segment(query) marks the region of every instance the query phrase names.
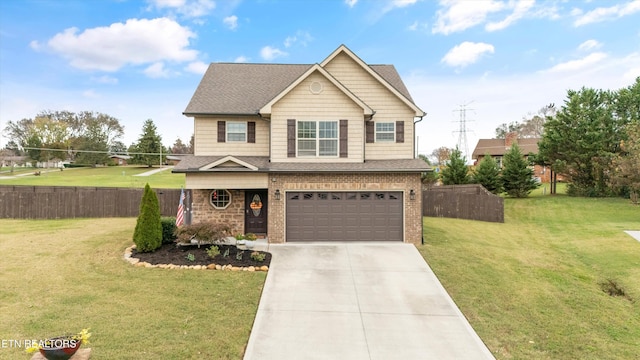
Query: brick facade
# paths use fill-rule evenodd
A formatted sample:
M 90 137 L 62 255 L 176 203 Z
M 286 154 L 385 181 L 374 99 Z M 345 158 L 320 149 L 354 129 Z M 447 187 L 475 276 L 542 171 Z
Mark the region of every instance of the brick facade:
M 283 174 L 273 173 L 269 176 L 268 201 L 268 238 L 271 243 L 285 243 L 285 200 L 287 191 L 373 191 L 377 190 L 392 191 L 402 191 L 404 195 L 404 242 L 416 244 L 420 244 L 422 239 L 422 203 L 420 173 L 358 173 L 306 174 L 302 173 L 294 174 Z M 192 222 L 214 221 L 227 222 L 232 226 L 234 234 L 244 232 L 245 210 L 244 198 L 245 194 L 244 190 L 231 190 L 231 203 L 229 207 L 223 210 L 214 208 L 209 201 L 211 190 L 194 189 L 192 206 L 193 212 Z M 415 199 L 411 201 L 409 193 L 412 189 L 416 192 Z M 275 190 L 281 191 L 280 200 L 275 200 Z
M 218 209 L 214 208 L 209 199 L 212 189 L 192 189 L 192 223 L 205 222 L 205 221 L 222 222 L 228 223 L 233 228 L 233 234 L 244 233 L 244 223 L 245 215 L 244 206 L 245 208 L 244 200 L 245 194 L 244 190 L 228 190 L 231 194 L 231 204 L 225 209 Z
M 416 244 L 420 244 L 422 239 L 422 203 L 420 173 L 357 173 L 307 174 L 270 174 L 269 191 L 268 237 L 270 242 L 275 243 L 285 242 L 285 206 L 286 192 L 303 190 L 312 191 L 325 191 L 329 190 L 344 191 L 391 190 L 404 192 L 404 242 Z M 416 192 L 415 200 L 410 200 L 409 194 L 412 189 Z M 281 194 L 280 200 L 275 200 L 274 195 L 277 189 Z

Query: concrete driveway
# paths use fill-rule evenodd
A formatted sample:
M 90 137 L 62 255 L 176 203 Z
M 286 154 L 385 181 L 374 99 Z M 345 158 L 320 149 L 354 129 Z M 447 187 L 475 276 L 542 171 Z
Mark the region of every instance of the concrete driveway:
M 330 359 L 403 359 L 493 359 L 492 355 L 455 305 L 413 244 L 390 243 L 327 243 L 270 245 L 269 251 L 274 254 L 244 358 L 245 360 Z

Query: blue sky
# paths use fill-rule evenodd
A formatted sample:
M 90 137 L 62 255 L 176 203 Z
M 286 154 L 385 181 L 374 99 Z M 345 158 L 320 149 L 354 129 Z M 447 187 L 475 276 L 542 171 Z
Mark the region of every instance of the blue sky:
M 394 64 L 418 105 L 429 114 L 417 126 L 419 152 L 427 154 L 439 146 L 456 147 L 460 104 L 467 104 L 467 141 L 470 153 L 479 138 L 492 138 L 497 125 L 520 120 L 548 103 L 563 104 L 567 90 L 585 87 L 617 89 L 631 85 L 640 72 L 640 0 L 574 1 L 449 0 L 433 1 L 407 0 L 307 0 L 303 1 L 127 0 L 5 0 L 0 3 L 0 128 L 10 120 L 34 117 L 41 110 L 98 111 L 117 117 L 125 127 L 125 145 L 139 138 L 144 120 L 153 119 L 167 146 L 179 138 L 187 142 L 193 131 L 191 119 L 182 115 L 209 62 L 237 62 L 318 63 L 343 43 L 369 64 Z M 0 138 L 0 147 L 6 144 L 6 138 Z

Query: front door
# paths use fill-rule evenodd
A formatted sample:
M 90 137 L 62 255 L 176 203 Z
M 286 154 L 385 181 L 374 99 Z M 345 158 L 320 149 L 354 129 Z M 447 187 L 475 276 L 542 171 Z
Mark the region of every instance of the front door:
M 263 234 L 267 234 L 267 190 L 245 190 L 245 233 Z

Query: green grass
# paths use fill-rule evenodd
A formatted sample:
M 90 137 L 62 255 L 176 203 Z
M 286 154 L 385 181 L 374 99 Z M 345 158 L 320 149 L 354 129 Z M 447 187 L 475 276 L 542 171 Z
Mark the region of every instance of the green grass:
M 184 174 L 173 174 L 170 169 L 148 176 L 133 176 L 150 170 L 157 169 L 157 167 L 152 168 L 137 166 L 111 166 L 107 167 L 92 168 L 90 167 L 82 168 L 70 168 L 63 171 L 56 170 L 48 171 L 40 168 L 42 172 L 40 176 L 32 175 L 35 169 L 31 169 L 28 171 L 21 170 L 15 174 L 26 173 L 30 175 L 28 175 L 5 179 L 0 178 L 0 185 L 22 185 L 45 186 L 78 186 L 101 187 L 126 187 L 143 188 L 147 182 L 153 188 L 179 188 L 185 184 L 185 178 Z M 6 177 L 10 175 L 9 173 L 1 173 L 0 177 Z
M 9 340 L 40 339 L 91 328 L 92 359 L 241 359 L 251 330 L 266 273 L 230 272 L 203 270 L 174 270 L 139 268 L 130 265 L 122 259 L 124 250 L 131 242 L 135 219 L 24 220 L 0 220 L 0 272 L 1 276 L 0 297 L 0 339 Z M 23 349 L 5 347 L 0 349 L 0 359 L 29 359 Z
M 505 199 L 505 224 L 498 224 L 451 219 L 424 218 L 425 245 L 418 248 L 447 290 L 483 340 L 498 359 L 633 359 L 640 353 L 640 244 L 623 230 L 640 230 L 640 207 L 631 205 L 628 200 L 575 198 L 564 196 L 541 196 L 539 190 L 529 199 Z M 601 290 L 599 283 L 609 279 L 616 281 L 631 299 L 610 296 Z

